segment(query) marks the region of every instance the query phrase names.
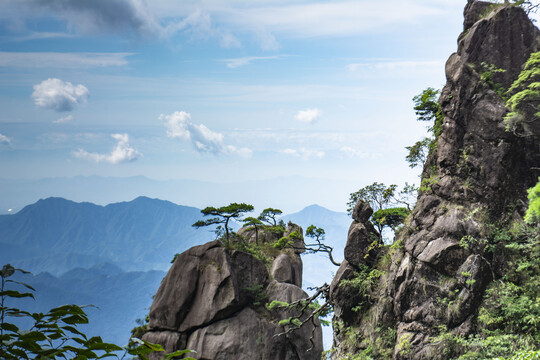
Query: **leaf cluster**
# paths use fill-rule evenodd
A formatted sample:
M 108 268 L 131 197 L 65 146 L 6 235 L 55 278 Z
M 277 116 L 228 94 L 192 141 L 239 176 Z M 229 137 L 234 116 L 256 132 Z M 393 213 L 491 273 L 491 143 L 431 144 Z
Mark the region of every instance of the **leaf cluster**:
M 531 54 L 525 65 L 523 70 L 507 92 L 510 96 L 506 103 L 511 112 L 506 115 L 505 120 L 507 130 L 511 131 L 517 135 L 528 136 L 532 134 L 530 127 L 532 123 L 540 120 L 540 52 L 536 52 Z
M 442 131 L 442 126 L 444 118 L 438 99 L 440 91 L 430 87 L 428 87 L 419 94 L 413 97 L 414 109 L 418 121 L 425 121 L 433 123 L 427 128 L 429 136 L 418 141 L 413 145 L 405 148 L 409 151 L 406 157 L 406 159 L 410 167 L 423 166 L 429 154 L 436 149 L 437 144 L 437 140 Z
M 63 305 L 52 309 L 45 313 L 31 313 L 8 304 L 23 298 L 34 298 L 35 289 L 28 284 L 11 279 L 15 272 L 29 273 L 6 263 L 0 272 L 1 283 L 0 288 L 0 359 L 10 360 L 23 359 L 51 360 L 56 359 L 73 359 L 77 360 L 98 359 L 110 357 L 118 357 L 119 352 L 124 352 L 123 359 L 127 354 L 137 356 L 141 359 L 148 360 L 147 355 L 155 351 L 165 352 L 162 346 L 134 338 L 128 347 L 123 348 L 115 344 L 104 342 L 100 336 L 89 337 L 76 327 L 79 325 L 88 323 L 88 317 L 82 307 L 77 305 Z M 21 329 L 10 320 L 15 317 L 28 319 L 32 325 L 27 329 Z M 192 352 L 186 349 L 165 355 L 164 359 L 168 360 Z M 21 292 L 15 287 L 24 288 L 31 292 Z

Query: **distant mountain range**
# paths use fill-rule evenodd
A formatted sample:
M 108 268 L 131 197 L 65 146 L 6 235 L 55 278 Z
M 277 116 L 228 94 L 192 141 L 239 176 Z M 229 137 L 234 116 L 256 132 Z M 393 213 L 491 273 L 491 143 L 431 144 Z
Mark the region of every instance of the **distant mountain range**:
M 102 205 L 129 200 L 141 195 L 153 198 L 166 199 L 175 203 L 200 207 L 225 205 L 232 202 L 243 202 L 251 204 L 258 208 L 277 207 L 288 212 L 296 211 L 315 199 L 319 204 L 328 208 L 343 209 L 350 193 L 357 190 L 359 181 L 354 179 L 343 179 L 339 180 L 298 176 L 279 177 L 268 179 L 233 182 L 204 181 L 188 179 L 157 180 L 142 176 L 120 177 L 85 176 L 59 177 L 29 180 L 25 179 L 10 179 L 0 178 L 0 214 L 7 214 L 9 208 L 14 213 L 19 211 L 25 206 L 47 197 L 60 197 L 79 202 L 86 201 Z
M 161 270 L 166 271 L 174 254 L 185 250 L 194 245 L 210 241 L 214 237 L 210 231 L 193 229 L 192 224 L 201 218 L 200 209 L 177 205 L 167 201 L 140 197 L 131 201 L 101 206 L 89 203 L 77 203 L 61 198 L 48 198 L 27 206 L 14 215 L 0 215 L 0 248 L 5 249 L 0 254 L 0 263 L 10 262 L 15 265 L 33 272 L 47 271 L 54 275 L 58 275 L 76 267 L 89 267 L 98 263 L 109 262 L 129 271 Z
M 195 229 L 191 225 L 202 217 L 198 208 L 176 205 L 171 202 L 145 197 L 139 197 L 133 200 L 101 206 L 86 202 L 79 203 L 61 198 L 49 198 L 40 200 L 11 215 L 0 215 L 0 265 L 8 263 L 31 272 L 35 275 L 23 275 L 20 280 L 31 284 L 37 289 L 36 302 L 24 299 L 26 308 L 31 311 L 44 311 L 64 303 L 92 304 L 98 307 L 87 308 L 91 323 L 85 331 L 93 335 L 100 334 L 108 341 L 124 345 L 129 337 L 129 330 L 135 326 L 135 319 L 144 317 L 161 280 L 165 274 L 175 253 L 180 253 L 193 246 L 212 240 L 215 235 L 208 229 Z M 282 220 L 294 222 L 306 229 L 311 223 L 326 230 L 326 243 L 334 247 L 335 258 L 339 261 L 343 258 L 343 251 L 351 219 L 344 213 L 334 212 L 317 205 L 311 205 L 296 213 L 284 216 Z M 333 274 L 337 269 L 326 257 L 320 254 L 303 255 L 304 269 L 304 287 L 330 282 Z

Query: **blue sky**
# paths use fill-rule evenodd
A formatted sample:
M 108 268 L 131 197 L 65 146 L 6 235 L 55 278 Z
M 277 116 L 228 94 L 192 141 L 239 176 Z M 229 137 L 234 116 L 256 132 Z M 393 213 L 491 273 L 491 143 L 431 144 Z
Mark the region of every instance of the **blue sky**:
M 327 196 L 297 199 L 297 204 L 317 203 L 335 210 L 344 210 L 348 193 L 375 181 L 400 184 L 417 181 L 419 169 L 409 169 L 404 159 L 405 149 L 425 134 L 425 124 L 416 123 L 411 98 L 429 86 L 437 88 L 444 86 L 444 62 L 456 48 L 456 40 L 462 28 L 464 0 L 307 1 L 255 0 L 209 1 L 133 0 L 1 0 L 0 11 L 0 179 L 30 179 L 83 176 L 127 177 L 141 175 L 157 180 L 189 179 L 219 183 L 234 183 L 300 176 L 307 184 L 312 179 L 324 179 L 333 185 L 318 190 Z M 284 192 L 283 199 L 270 199 L 257 205 L 279 207 L 272 200 L 284 202 L 295 195 Z M 215 205 L 212 199 L 201 199 L 201 204 Z M 242 202 L 242 193 L 232 195 Z

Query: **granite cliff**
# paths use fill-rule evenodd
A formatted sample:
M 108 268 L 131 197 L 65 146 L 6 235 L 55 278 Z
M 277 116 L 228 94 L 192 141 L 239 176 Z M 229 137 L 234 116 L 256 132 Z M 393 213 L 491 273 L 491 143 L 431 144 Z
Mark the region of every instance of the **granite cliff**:
M 531 54 L 540 50 L 540 33 L 520 7 L 470 0 L 465 7 L 464 29 L 458 40 L 458 51 L 451 55 L 446 64 L 447 82 L 440 95 L 439 102 L 444 118 L 436 148 L 431 151 L 424 165 L 421 187 L 416 205 L 404 226 L 397 234 L 393 246 L 371 246 L 370 234 L 374 232 L 368 220 L 372 210 L 362 200 L 356 206 L 345 252 L 345 259 L 332 283 L 331 296 L 335 311 L 333 359 L 351 358 L 366 359 L 446 359 L 459 357 L 467 349 L 457 346 L 453 349 L 447 339 L 469 339 L 483 330 L 478 318 L 480 309 L 486 302 L 486 288 L 498 281 L 507 273 L 510 256 L 506 246 L 510 236 L 507 230 L 515 220 L 521 219 L 526 208 L 527 190 L 537 183 L 540 164 L 538 140 L 539 133 L 524 137 L 508 132 L 503 118 L 508 112 L 504 93 L 518 77 Z
M 143 339 L 160 344 L 169 352 L 182 349 L 189 349 L 197 352 L 191 356 L 197 359 L 217 360 L 222 359 L 273 359 L 277 360 L 298 359 L 320 359 L 322 351 L 322 334 L 319 320 L 310 321 L 300 329 L 284 334 L 291 326 L 281 322 L 292 317 L 304 320 L 301 311 L 295 308 L 267 307 L 274 302 L 291 303 L 309 297 L 302 289 L 302 262 L 299 254 L 303 252 L 302 228 L 290 223 L 281 233 L 263 229 L 256 232 L 251 228 L 242 228 L 237 232 L 241 242 L 255 244 L 266 250 L 254 252 L 242 251 L 225 246 L 218 240 L 194 247 L 177 256 L 154 298 L 150 311 L 148 329 Z M 286 247 L 280 250 L 272 245 L 283 238 L 291 240 L 293 247 Z

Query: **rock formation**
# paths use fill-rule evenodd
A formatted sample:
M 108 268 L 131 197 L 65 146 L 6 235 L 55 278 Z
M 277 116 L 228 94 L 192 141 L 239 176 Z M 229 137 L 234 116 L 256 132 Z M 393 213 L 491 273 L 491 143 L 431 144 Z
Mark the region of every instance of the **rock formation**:
M 269 255 L 272 261 L 267 264 L 247 252 L 226 248 L 217 240 L 200 246 L 196 246 L 177 256 L 154 298 L 150 311 L 148 330 L 143 339 L 160 344 L 169 352 L 186 348 L 197 352 L 189 355 L 198 359 L 216 360 L 235 359 L 241 360 L 264 359 L 286 360 L 291 359 L 320 359 L 322 351 L 322 335 L 319 321 L 309 322 L 301 328 L 285 335 L 279 335 L 290 327 L 278 324 L 280 320 L 300 316 L 299 310 L 276 308 L 270 310 L 264 305 L 276 301 L 289 303 L 309 297 L 302 289 L 302 265 L 300 254 L 303 250 L 302 228 L 290 223 L 282 234 L 258 230 L 257 242 L 271 244 L 295 231 L 301 235 L 295 239 L 294 249 L 289 247 L 281 251 L 273 249 Z M 238 232 L 250 241 L 255 242 L 254 230 L 244 228 Z M 155 359 L 160 357 L 155 353 Z
M 434 340 L 443 330 L 451 334 L 466 335 L 477 332 L 476 321 L 486 286 L 500 277 L 504 266 L 504 248 L 496 239 L 496 226 L 523 215 L 526 202 L 526 190 L 536 183 L 540 166 L 538 142 L 532 137 L 518 137 L 506 131 L 503 119 L 507 111 L 498 89 L 508 89 L 531 54 L 540 50 L 540 33 L 520 7 L 503 4 L 494 5 L 483 1 L 468 1 L 465 10 L 464 32 L 459 36 L 457 52 L 451 55 L 446 65 L 447 81 L 439 100 L 445 118 L 436 149 L 429 154 L 422 175 L 422 187 L 415 207 L 408 222 L 396 236 L 395 245 L 375 251 L 369 239 L 373 230 L 368 221 L 370 210 L 364 203 L 357 204 L 345 254 L 346 261 L 339 268 L 331 288 L 331 299 L 335 307 L 334 346 L 333 359 L 339 359 L 348 354 L 371 353 L 375 358 L 414 359 L 449 359 L 443 342 Z M 359 293 L 359 280 L 369 288 Z M 370 283 L 368 274 L 378 279 Z

